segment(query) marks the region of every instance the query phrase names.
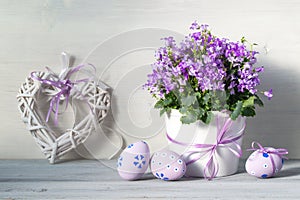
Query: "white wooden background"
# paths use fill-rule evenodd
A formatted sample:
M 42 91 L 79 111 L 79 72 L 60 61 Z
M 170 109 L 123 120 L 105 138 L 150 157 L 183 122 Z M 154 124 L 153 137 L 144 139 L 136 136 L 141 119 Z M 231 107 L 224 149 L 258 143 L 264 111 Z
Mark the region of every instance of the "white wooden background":
M 149 115 L 149 106 L 151 102 L 139 88 L 141 81 L 146 79 L 146 73 L 149 69 L 140 66 L 148 66 L 153 60 L 154 51 L 151 47 L 161 44 L 158 37 L 165 37 L 164 33 L 186 34 L 189 26 L 195 19 L 202 23 L 208 23 L 215 34 L 237 40 L 244 36 L 249 40 L 259 44 L 260 58 L 260 64 L 265 66 L 262 88 L 273 87 L 274 97 L 272 101 L 266 102 L 266 106 L 258 111 L 257 117 L 248 121 L 243 148 L 248 148 L 253 140 L 258 141 L 267 146 L 284 147 L 289 149 L 289 158 L 300 158 L 299 134 L 300 118 L 300 66 L 299 62 L 300 50 L 300 1 L 294 0 L 254 0 L 250 1 L 232 0 L 223 1 L 211 0 L 154 0 L 150 1 L 142 0 L 85 1 L 81 0 L 32 0 L 28 1 L 0 0 L 0 92 L 1 100 L 0 109 L 1 113 L 0 140 L 0 158 L 4 159 L 31 158 L 44 158 L 21 120 L 17 108 L 16 95 L 19 87 L 29 73 L 34 70 L 44 70 L 44 66 L 51 66 L 54 71 L 60 71 L 59 55 L 61 51 L 67 51 L 76 57 L 77 64 L 84 60 L 91 61 L 97 66 L 98 76 L 105 80 L 114 90 L 113 109 L 113 117 L 114 121 L 113 132 L 122 134 L 126 141 L 132 141 L 149 136 L 148 140 L 154 150 L 162 144 L 161 120 L 153 110 Z M 128 51 L 138 47 L 144 47 L 141 51 L 126 54 L 121 57 L 119 50 Z M 129 46 L 136 41 L 142 41 L 141 45 Z M 160 133 L 152 137 L 153 132 Z M 110 57 L 111 51 L 115 57 Z M 127 95 L 132 93 L 134 98 Z M 119 56 L 117 60 L 112 60 Z

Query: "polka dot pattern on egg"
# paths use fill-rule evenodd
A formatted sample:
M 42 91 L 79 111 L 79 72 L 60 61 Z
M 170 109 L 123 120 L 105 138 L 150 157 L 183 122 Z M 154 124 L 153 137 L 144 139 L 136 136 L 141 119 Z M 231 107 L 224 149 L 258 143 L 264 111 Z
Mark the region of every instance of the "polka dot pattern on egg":
M 249 157 L 246 162 L 245 166 L 246 170 L 250 175 L 255 176 L 259 178 L 268 178 L 273 176 L 277 173 L 279 172 L 282 167 L 283 163 L 282 161 L 283 159 L 278 155 L 265 152 L 261 152 L 260 150 L 255 150 Z M 272 150 L 275 148 L 265 148 L 268 150 Z
M 269 156 L 269 154 L 267 153 L 263 153 L 263 157 L 268 158 Z
M 185 163 L 177 153 L 167 150 L 162 150 L 162 151 L 154 153 L 151 159 L 150 166 L 153 175 L 159 179 L 167 181 L 172 180 L 177 180 L 181 178 L 185 173 L 186 169 L 186 165 Z
M 288 150 L 284 148 L 280 148 L 276 149 L 272 147 L 264 147 L 259 143 L 255 141 L 253 141 L 251 147 L 253 147 L 247 150 L 249 150 L 255 151 L 247 158 L 245 166 L 246 170 L 250 175 L 255 176 L 259 178 L 268 178 L 273 176 L 277 174 L 281 169 L 283 165 L 284 161 L 284 159 L 287 159 L 286 155 L 288 154 Z

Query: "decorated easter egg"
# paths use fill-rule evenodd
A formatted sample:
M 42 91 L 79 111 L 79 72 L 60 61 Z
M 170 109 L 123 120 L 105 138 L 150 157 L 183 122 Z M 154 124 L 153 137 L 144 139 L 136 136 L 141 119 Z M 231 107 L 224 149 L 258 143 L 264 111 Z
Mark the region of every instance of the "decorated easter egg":
M 179 179 L 185 174 L 186 170 L 186 164 L 182 158 L 176 153 L 172 151 L 168 150 L 161 150 L 163 151 L 155 152 L 151 158 L 150 163 L 151 172 L 159 179 L 166 180 L 177 180 Z
M 265 147 L 265 151 L 257 150 L 252 153 L 247 160 L 245 166 L 247 172 L 251 175 L 261 178 L 268 178 L 273 176 L 280 171 L 283 165 L 283 158 L 279 155 L 269 152 L 274 152 L 275 150 L 276 149 L 269 147 Z
M 127 146 L 120 155 L 120 156 L 117 163 L 117 170 L 122 179 L 129 180 L 136 180 L 142 177 L 149 165 L 150 155 L 149 147 L 147 143 L 143 141 L 139 141 L 139 142 L 134 143 Z

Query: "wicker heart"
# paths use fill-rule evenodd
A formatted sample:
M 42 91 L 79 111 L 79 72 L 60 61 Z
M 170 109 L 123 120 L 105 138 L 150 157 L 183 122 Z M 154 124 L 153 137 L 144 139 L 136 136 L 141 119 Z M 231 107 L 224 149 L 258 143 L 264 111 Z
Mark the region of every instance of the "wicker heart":
M 98 84 L 94 81 L 89 81 L 83 84 L 80 88 L 80 95 L 74 95 L 69 97 L 73 99 L 70 104 L 75 111 L 80 104 L 80 99 L 85 99 L 85 103 L 87 103 L 91 109 L 89 109 L 86 115 L 75 122 L 72 128 L 67 129 L 60 134 L 53 131 L 48 123 L 45 122 L 45 116 L 38 108 L 37 103 L 39 99 L 38 95 L 43 87 L 43 84 L 29 76 L 21 86 L 17 97 L 18 103 L 18 107 L 21 113 L 21 116 L 28 129 L 31 133 L 36 142 L 50 163 L 55 163 L 56 160 L 85 141 L 92 131 L 96 129 L 97 124 L 101 122 L 105 117 L 110 107 L 110 94 L 103 86 Z M 48 79 L 49 73 L 39 72 L 35 75 L 44 79 Z M 79 118 L 74 110 L 75 118 Z

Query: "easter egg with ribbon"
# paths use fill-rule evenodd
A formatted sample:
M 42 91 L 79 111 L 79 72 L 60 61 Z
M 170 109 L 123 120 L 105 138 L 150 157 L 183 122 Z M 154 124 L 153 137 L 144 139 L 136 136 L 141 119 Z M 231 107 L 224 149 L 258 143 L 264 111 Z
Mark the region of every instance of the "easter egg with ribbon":
M 273 176 L 279 172 L 282 168 L 284 162 L 285 156 L 285 155 L 289 154 L 287 150 L 282 148 L 276 149 L 272 147 L 264 147 L 260 144 L 256 142 L 252 142 L 252 148 L 248 150 L 254 150 L 254 151 L 249 157 L 246 162 L 245 166 L 246 170 L 250 175 L 255 176 L 259 178 L 268 178 Z M 257 146 L 259 147 L 255 147 L 255 145 Z

